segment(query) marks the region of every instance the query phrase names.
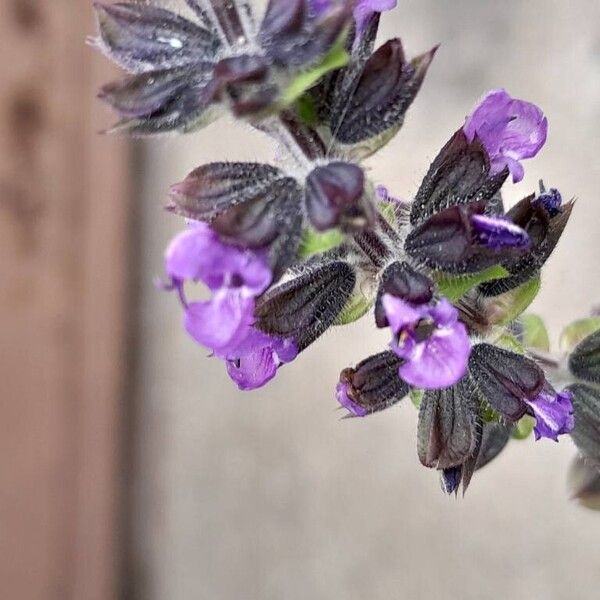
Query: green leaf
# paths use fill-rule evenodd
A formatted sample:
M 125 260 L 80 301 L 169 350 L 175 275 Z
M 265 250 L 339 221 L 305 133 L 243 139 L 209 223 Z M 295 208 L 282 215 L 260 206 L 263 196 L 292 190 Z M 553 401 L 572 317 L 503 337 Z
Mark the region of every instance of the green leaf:
M 283 106 L 287 106 L 293 103 L 304 94 L 304 92 L 311 88 L 318 83 L 321 78 L 331 71 L 339 69 L 347 65 L 350 57 L 345 47 L 346 39 L 346 35 L 342 35 L 319 64 L 311 69 L 300 74 L 295 77 L 282 95 L 280 102 Z
M 546 352 L 550 352 L 550 342 L 548 332 L 543 319 L 537 315 L 533 314 L 526 314 L 521 316 L 521 322 L 523 329 L 523 343 L 526 348 L 531 348 Z
M 348 325 L 360 319 L 369 311 L 372 306 L 373 302 L 367 298 L 361 293 L 353 295 L 338 317 L 335 322 L 336 325 Z
M 512 335 L 507 333 L 503 333 L 495 342 L 496 345 L 503 348 L 519 354 L 524 354 L 525 349 L 523 345 L 516 337 Z
M 517 288 L 499 296 L 489 300 L 487 307 L 490 313 L 490 321 L 496 324 L 505 325 L 510 323 L 520 316 L 531 304 L 539 292 L 541 285 L 541 280 L 539 275 Z
M 411 400 L 414 406 L 418 409 L 419 409 L 423 399 L 425 393 L 424 390 L 417 389 L 411 388 L 409 394 Z
M 528 415 L 525 415 L 514 425 L 511 431 L 511 438 L 518 440 L 524 440 L 528 438 L 531 434 L 533 430 L 536 423 L 536 419 Z
M 456 301 L 463 297 L 470 290 L 480 284 L 492 280 L 499 279 L 509 276 L 508 272 L 503 266 L 494 266 L 473 275 L 455 276 L 444 275 L 439 278 L 437 282 L 438 288 L 441 294 L 445 296 L 451 301 Z
M 397 219 L 394 205 L 390 202 L 381 202 L 377 205 L 380 212 L 387 222 L 394 227 L 398 226 L 397 225 Z
M 343 242 L 345 238 L 343 233 L 336 229 L 332 229 L 322 233 L 311 230 L 305 230 L 299 250 L 299 258 L 308 258 L 314 255 L 322 253 L 337 247 Z
M 481 416 L 483 421 L 487 423 L 500 422 L 500 417 L 498 413 L 486 402 L 482 405 Z
M 560 350 L 565 353 L 572 351 L 577 345 L 587 337 L 600 329 L 600 317 L 590 317 L 592 318 L 581 319 L 574 322 L 565 328 L 561 334 L 560 339 Z
M 308 95 L 304 94 L 296 101 L 296 111 L 301 121 L 307 125 L 312 126 L 317 123 L 318 117 L 315 104 L 312 98 Z

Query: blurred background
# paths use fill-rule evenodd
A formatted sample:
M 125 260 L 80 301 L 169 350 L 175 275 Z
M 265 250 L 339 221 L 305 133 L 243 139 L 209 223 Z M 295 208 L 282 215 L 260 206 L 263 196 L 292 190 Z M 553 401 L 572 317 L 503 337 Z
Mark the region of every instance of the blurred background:
M 435 473 L 420 467 L 415 450 L 416 413 L 409 401 L 370 419 L 340 421 L 333 392 L 339 370 L 386 346 L 387 334 L 375 331 L 368 318 L 343 330 L 332 330 L 265 389 L 246 395 L 236 390 L 219 362 L 212 360 L 183 333 L 176 299 L 155 289 L 165 246 L 183 223 L 162 211 L 168 187 L 203 162 L 218 160 L 270 160 L 274 151 L 264 136 L 224 120 L 194 135 L 141 142 L 96 135 L 112 118 L 94 98 L 96 87 L 115 73 L 82 42 L 94 29 L 88 0 L 0 0 L 2 53 L 0 164 L 0 598 L 10 600 L 281 600 L 494 599 L 597 600 L 600 588 L 600 518 L 569 500 L 565 474 L 575 451 L 570 441 L 513 442 L 497 461 L 477 474 L 465 499 L 444 497 Z M 369 163 L 373 180 L 385 183 L 394 195 L 410 199 L 437 152 L 483 93 L 497 86 L 541 106 L 550 120 L 550 138 L 540 157 L 526 164 L 526 180 L 507 189 L 508 204 L 534 191 L 539 178 L 579 201 L 570 226 L 549 266 L 534 310 L 547 319 L 555 341 L 562 327 L 600 304 L 600 160 L 600 4 L 595 0 L 452 0 L 400 0 L 398 9 L 385 17 L 381 37 L 402 36 L 409 57 L 442 43 L 425 84 L 399 136 Z

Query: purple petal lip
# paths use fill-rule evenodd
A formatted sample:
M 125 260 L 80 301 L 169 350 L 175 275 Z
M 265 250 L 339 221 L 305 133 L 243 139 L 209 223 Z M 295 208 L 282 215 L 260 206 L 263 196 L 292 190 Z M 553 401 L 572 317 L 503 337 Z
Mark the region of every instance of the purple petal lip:
M 408 383 L 423 389 L 439 389 L 453 385 L 463 378 L 466 372 L 471 345 L 465 325 L 458 321 L 458 311 L 444 298 L 435 305 L 413 305 L 386 293 L 383 297 L 383 306 L 394 337 L 390 347 L 404 362 L 399 369 L 399 376 Z
M 272 274 L 262 254 L 223 243 L 212 229 L 204 223 L 195 223 L 187 230 L 178 235 L 170 244 L 166 253 L 166 270 L 169 277 L 182 281 L 201 281 L 214 291 L 224 288 L 242 288 L 247 296 L 256 296 L 263 292 L 271 282 Z
M 298 349 L 293 340 L 286 340 L 270 337 L 251 327 L 243 346 L 238 349 L 239 357 L 227 359 L 227 371 L 232 380 L 237 384 L 240 389 L 245 391 L 252 390 L 262 387 L 275 377 L 279 367 L 292 361 L 297 357 Z
M 477 235 L 478 241 L 480 244 L 494 250 L 506 248 L 527 249 L 530 244 L 530 239 L 526 231 L 521 228 L 507 219 L 491 217 L 484 215 L 476 215 L 471 216 L 471 222 Z
M 341 406 L 345 408 L 356 417 L 363 417 L 367 415 L 367 410 L 359 405 L 350 398 L 349 393 L 350 385 L 346 382 L 339 382 L 336 388 L 336 397 Z
M 525 101 L 514 99 L 503 89 L 490 91 L 466 120 L 464 131 L 470 143 L 478 137 L 490 156 L 492 174 L 499 173 L 508 167 L 515 183 L 523 179 L 524 171 L 520 161 L 537 155 L 546 142 L 548 130 L 548 122 L 539 108 L 533 104 Z
M 219 357 L 224 357 L 235 352 L 245 342 L 248 335 L 250 326 L 253 321 L 254 302 L 253 298 L 244 298 L 240 293 L 232 293 L 225 290 L 216 293 L 211 300 L 204 302 L 196 302 L 189 304 L 185 312 L 184 325 L 187 332 L 195 341 L 209 348 Z
M 536 419 L 536 423 L 534 430 L 536 441 L 543 437 L 558 441 L 558 436 L 564 434 L 570 433 L 574 427 L 574 414 L 572 401 L 573 397 L 571 392 L 566 390 L 557 394 L 552 394 L 544 391 L 533 400 L 525 400 L 529 407 L 531 412 Z
M 226 361 L 229 375 L 243 391 L 261 387 L 273 378 L 281 365 L 295 359 L 299 350 L 293 341 L 273 338 L 253 328 L 255 300 L 270 284 L 272 276 L 263 252 L 247 250 L 223 243 L 215 232 L 205 223 L 192 223 L 190 228 L 178 235 L 169 246 L 166 253 L 166 271 L 172 283 L 169 289 L 178 291 L 184 311 L 184 326 L 189 335 L 197 342 L 210 349 L 218 357 Z M 212 291 L 212 297 L 208 301 L 188 303 L 183 291 L 184 282 L 201 282 Z

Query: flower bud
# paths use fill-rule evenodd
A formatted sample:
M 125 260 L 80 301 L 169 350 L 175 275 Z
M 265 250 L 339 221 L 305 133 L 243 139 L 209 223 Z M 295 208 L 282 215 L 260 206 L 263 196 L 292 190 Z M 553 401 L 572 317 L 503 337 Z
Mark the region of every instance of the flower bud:
M 481 425 L 480 410 L 480 403 L 474 383 L 467 377 L 454 386 L 444 389 L 427 391 L 420 406 L 417 439 L 417 448 L 420 461 L 424 466 L 442 469 L 460 466 L 475 453 L 478 445 Z
M 528 408 L 525 400 L 533 400 L 539 396 L 546 384 L 544 373 L 536 363 L 523 356 L 489 344 L 482 343 L 473 346 L 469 362 L 469 371 L 472 377 L 484 398 L 493 408 L 506 418 L 512 421 L 517 421 L 526 413 Z
M 309 219 L 313 225 L 320 232 L 338 226 L 345 230 L 360 230 L 374 223 L 375 213 L 372 205 L 365 195 L 365 178 L 362 169 L 354 164 L 342 162 L 333 162 L 327 165 L 315 168 L 308 176 L 306 184 L 306 206 Z
M 279 338 L 295 340 L 300 351 L 304 350 L 327 330 L 336 320 L 347 303 L 355 287 L 356 281 L 355 271 L 349 264 L 342 261 L 334 261 L 323 264 L 316 264 L 308 268 L 301 275 L 272 288 L 263 296 L 257 300 L 255 312 L 257 328 L 266 333 Z
M 388 351 L 370 357 L 360 363 L 355 369 L 349 368 L 342 371 L 336 393 L 338 401 L 355 416 L 362 417 L 388 408 L 401 400 L 408 394 L 409 386 L 399 378 L 398 371 L 401 361 L 394 353 Z

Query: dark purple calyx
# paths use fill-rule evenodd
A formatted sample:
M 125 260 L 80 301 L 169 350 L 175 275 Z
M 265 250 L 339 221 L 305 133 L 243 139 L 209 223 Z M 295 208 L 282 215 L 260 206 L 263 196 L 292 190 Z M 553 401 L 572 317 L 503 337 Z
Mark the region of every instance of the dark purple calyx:
M 280 93 L 277 86 L 269 81 L 269 63 L 264 57 L 248 55 L 241 55 L 223 59 L 215 66 L 210 87 L 212 102 L 221 101 L 225 99 L 229 101 L 232 111 L 238 116 L 243 116 L 264 110 L 271 106 Z
M 430 468 L 447 469 L 460 466 L 473 455 L 479 445 L 481 428 L 481 412 L 480 401 L 474 390 L 474 385 L 469 377 L 465 377 L 455 385 L 444 389 L 430 390 L 425 393 L 420 408 L 417 435 L 417 449 L 419 458 L 422 464 Z
M 442 149 L 431 165 L 418 191 L 412 206 L 410 219 L 413 226 L 422 223 L 433 215 L 452 206 L 481 202 L 490 207 L 509 174 L 508 168 L 497 174 L 492 175 L 489 155 L 477 137 L 470 143 L 461 128 Z
M 501 263 L 509 272 L 511 276 L 497 280 L 487 282 L 480 287 L 480 291 L 486 296 L 496 296 L 516 288 L 536 276 L 553 252 L 561 238 L 569 221 L 574 205 L 573 200 L 563 204 L 561 194 L 556 190 L 543 191 L 539 196 L 528 196 L 519 202 L 507 212 L 506 217 L 526 232 L 531 242 L 529 249 L 520 256 L 509 257 Z
M 507 259 L 517 257 L 529 247 L 528 235 L 524 230 L 507 219 L 491 217 L 484 215 L 486 204 L 482 201 L 464 205 L 457 205 L 438 212 L 413 229 L 407 237 L 405 245 L 406 252 L 416 260 L 422 261 L 430 267 L 453 273 L 471 273 L 481 271 Z
M 197 168 L 182 182 L 172 187 L 170 209 L 180 215 L 193 220 L 208 222 L 226 241 L 248 248 L 268 248 L 271 266 L 276 280 L 295 259 L 301 237 L 302 221 L 302 191 L 295 179 L 289 177 L 281 170 L 271 166 L 257 163 L 211 163 Z
M 352 22 L 352 2 L 345 0 L 333 6 L 321 15 L 310 9 L 310 0 L 270 0 L 259 34 L 259 40 L 267 55 L 276 64 L 283 67 L 298 67 L 313 64 L 323 57 Z
M 389 327 L 389 322 L 384 309 L 382 299 L 384 294 L 389 294 L 412 304 L 424 304 L 428 303 L 432 300 L 434 291 L 434 283 L 429 277 L 418 271 L 405 262 L 394 262 L 384 270 L 376 301 L 375 310 L 376 325 L 380 328 Z
M 469 372 L 483 396 L 490 406 L 508 420 L 516 422 L 528 411 L 527 401 L 532 401 L 537 398 L 547 384 L 543 371 L 535 362 L 523 356 L 483 342 L 473 347 L 469 361 Z
M 333 325 L 346 305 L 356 285 L 356 272 L 350 264 L 340 260 L 336 260 L 308 267 L 300 275 L 271 288 L 257 301 L 255 313 L 257 328 L 270 336 L 286 339 L 294 339 L 300 352 L 303 351 Z
M 568 361 L 569 369 L 577 378 L 590 383 L 600 385 L 600 331 L 596 331 L 582 340 L 575 348 L 570 355 Z
M 344 118 L 335 128 L 334 135 L 340 143 L 348 145 L 356 144 L 381 135 L 388 131 L 398 129 L 402 124 L 406 113 L 419 92 L 435 53 L 436 48 L 407 63 L 400 39 L 392 39 L 375 51 L 367 61 L 360 76 L 353 86 L 353 90 L 350 96 L 342 90 L 335 99 L 336 103 L 332 111 L 332 116 L 343 114 Z
M 336 393 L 338 401 L 355 416 L 362 417 L 388 408 L 403 399 L 409 393 L 409 386 L 398 377 L 398 371 L 401 361 L 393 352 L 388 351 L 369 357 L 354 368 L 349 368 L 342 371 Z
M 359 231 L 374 223 L 375 212 L 371 203 L 365 196 L 365 178 L 362 169 L 354 164 L 342 162 L 333 162 L 325 166 L 318 167 L 309 174 L 306 183 L 306 206 L 308 217 L 315 229 L 322 231 L 335 227 L 340 227 L 346 231 Z

